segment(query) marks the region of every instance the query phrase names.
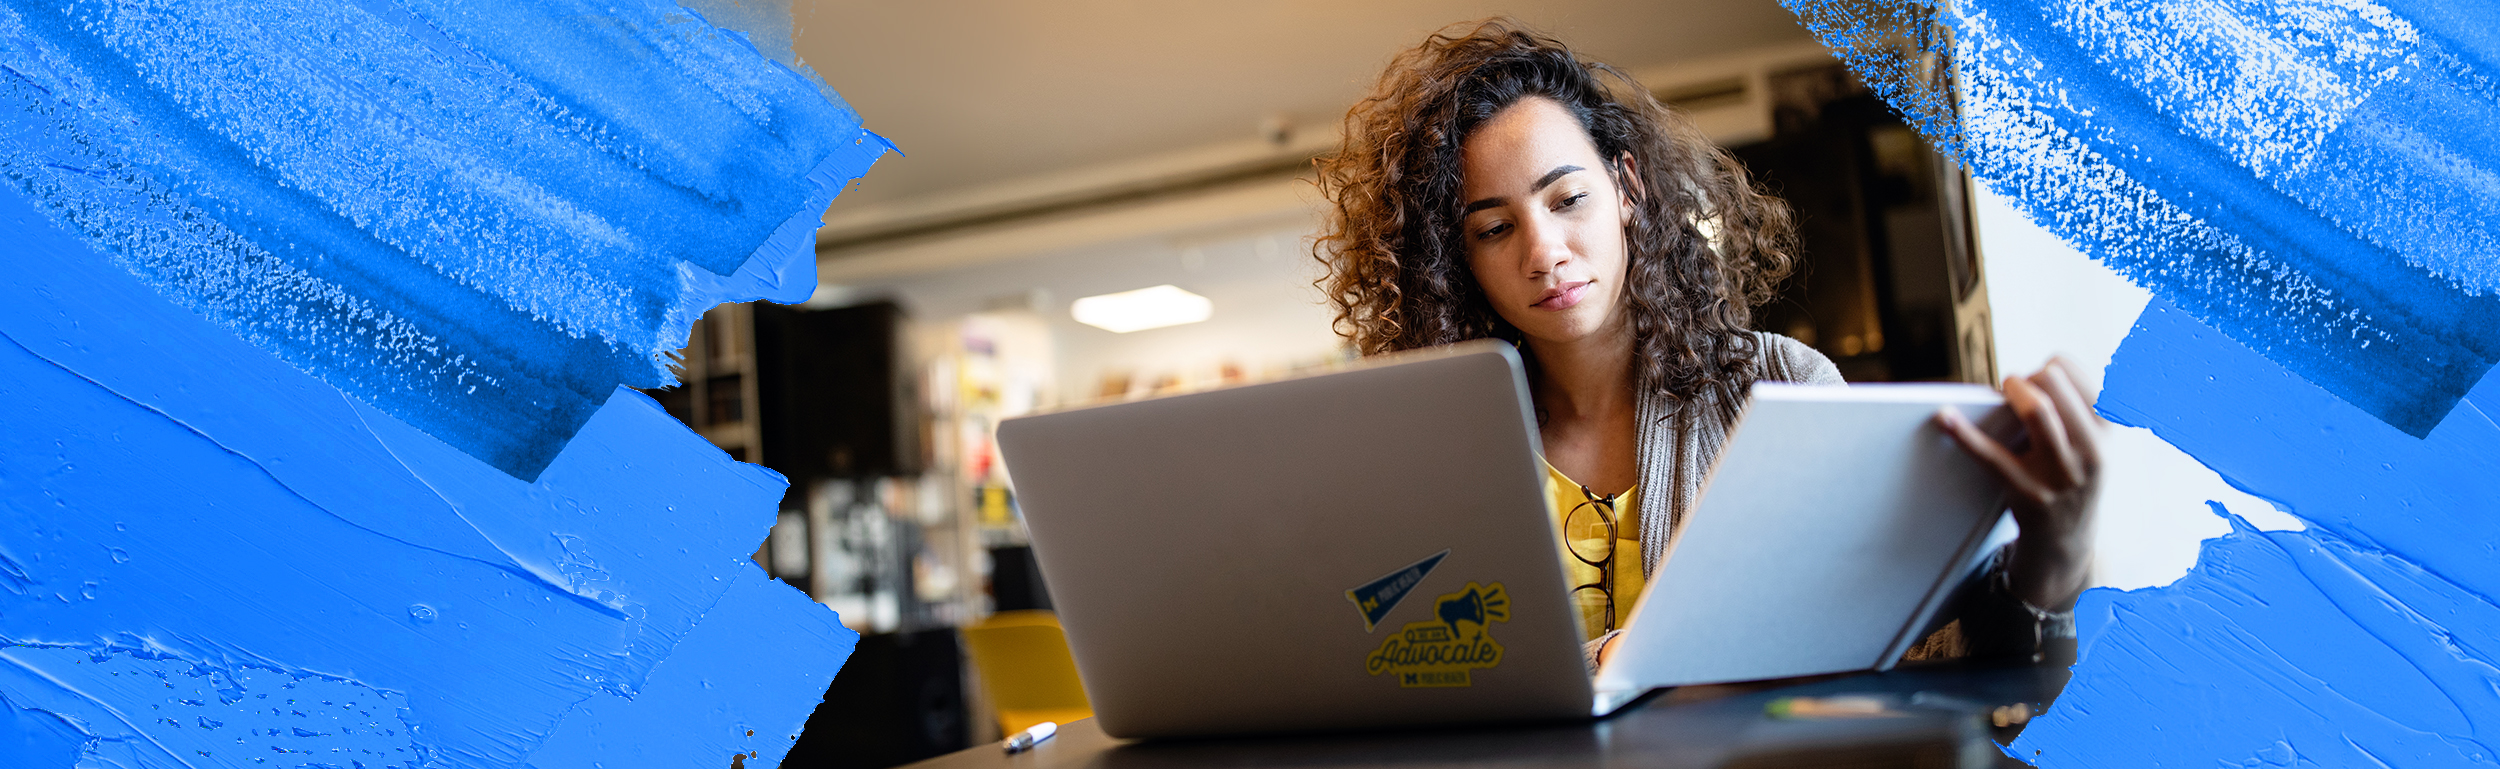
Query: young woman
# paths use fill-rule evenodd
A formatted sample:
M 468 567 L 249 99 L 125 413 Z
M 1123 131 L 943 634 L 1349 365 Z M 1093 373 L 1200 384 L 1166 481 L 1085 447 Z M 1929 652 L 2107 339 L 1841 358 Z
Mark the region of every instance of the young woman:
M 1321 284 L 1338 310 L 1338 328 L 1366 355 L 1495 336 L 1516 343 L 1527 363 L 1558 525 L 1564 530 L 1592 661 L 1600 658 L 1680 524 L 1754 380 L 1841 383 L 1829 359 L 1788 337 L 1750 330 L 1751 311 L 1793 267 L 1791 221 L 1784 203 L 1756 191 L 1739 165 L 1627 76 L 1506 19 L 1435 35 L 1393 61 L 1372 94 L 1348 112 L 1343 149 L 1320 162 L 1320 188 L 1333 205 L 1314 252 L 1329 270 Z M 2021 534 L 1957 604 L 1960 643 L 1941 632 L 1926 645 L 1991 653 L 2033 653 L 2044 631 L 2052 634 L 2088 579 L 2090 510 L 2098 479 L 2089 402 L 2061 361 L 2038 373 L 2004 381 L 2005 397 L 2029 430 L 2025 449 L 2008 449 L 1949 412 L 1938 423 L 2008 483 Z

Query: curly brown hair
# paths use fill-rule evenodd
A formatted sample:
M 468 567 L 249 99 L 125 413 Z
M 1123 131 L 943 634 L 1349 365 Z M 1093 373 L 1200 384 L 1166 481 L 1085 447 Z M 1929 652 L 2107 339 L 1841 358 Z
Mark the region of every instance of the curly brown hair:
M 1366 355 L 1493 337 L 1520 342 L 1520 334 L 1495 313 L 1472 274 L 1461 232 L 1460 149 L 1474 130 L 1522 98 L 1542 97 L 1560 104 L 1585 128 L 1620 185 L 1636 192 L 1627 238 L 1626 308 L 1635 345 L 1634 388 L 1683 402 L 1711 393 L 1731 413 L 1748 387 L 1759 344 L 1750 330 L 1752 308 L 1768 300 L 1794 266 L 1792 221 L 1786 204 L 1757 190 L 1740 164 L 1623 72 L 1579 57 L 1565 45 L 1505 17 L 1449 27 L 1393 60 L 1372 93 L 1347 112 L 1340 151 L 1317 160 L 1319 190 L 1332 202 L 1312 253 L 1328 270 L 1317 283 L 1337 310 L 1336 329 Z M 1634 160 L 1631 180 L 1614 160 L 1628 153 Z

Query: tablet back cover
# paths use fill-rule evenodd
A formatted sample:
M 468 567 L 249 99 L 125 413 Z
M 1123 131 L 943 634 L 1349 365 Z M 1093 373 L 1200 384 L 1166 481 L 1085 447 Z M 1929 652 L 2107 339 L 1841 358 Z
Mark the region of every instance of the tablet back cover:
M 2001 437 L 2014 422 L 1996 393 L 1979 385 L 1867 385 L 1839 387 L 1760 383 L 1736 426 L 1702 495 L 1648 586 L 1598 681 L 1600 692 L 1635 692 L 1657 687 L 1799 676 L 1887 667 L 1932 615 L 2002 511 L 2002 486 L 1931 420 L 1948 403 Z

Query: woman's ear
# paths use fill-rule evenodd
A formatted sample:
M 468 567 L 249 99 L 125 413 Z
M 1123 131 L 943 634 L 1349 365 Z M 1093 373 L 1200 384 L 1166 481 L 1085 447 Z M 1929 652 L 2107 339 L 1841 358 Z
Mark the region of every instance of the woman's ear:
M 1620 154 L 1614 161 L 1619 210 L 1623 226 L 1629 227 L 1634 220 L 1635 205 L 1646 197 L 1635 159 L 1631 153 L 1627 151 Z

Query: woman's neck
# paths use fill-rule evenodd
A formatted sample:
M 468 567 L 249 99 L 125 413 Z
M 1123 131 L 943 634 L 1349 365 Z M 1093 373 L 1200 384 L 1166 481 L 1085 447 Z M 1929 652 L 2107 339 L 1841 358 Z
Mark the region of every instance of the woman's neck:
M 1633 353 L 1631 339 L 1592 338 L 1566 343 L 1543 343 L 1532 339 L 1526 343 L 1536 363 L 1536 380 L 1531 391 L 1538 407 L 1549 420 L 1576 422 L 1631 410 L 1634 404 L 1631 368 Z
M 1627 333 L 1558 344 L 1529 340 L 1528 346 L 1537 366 L 1531 392 L 1540 413 L 1540 432 L 1547 461 L 1566 476 L 1601 493 L 1619 493 L 1632 486 L 1638 478 L 1636 431 L 1637 395 L 1632 375 L 1633 347 Z

